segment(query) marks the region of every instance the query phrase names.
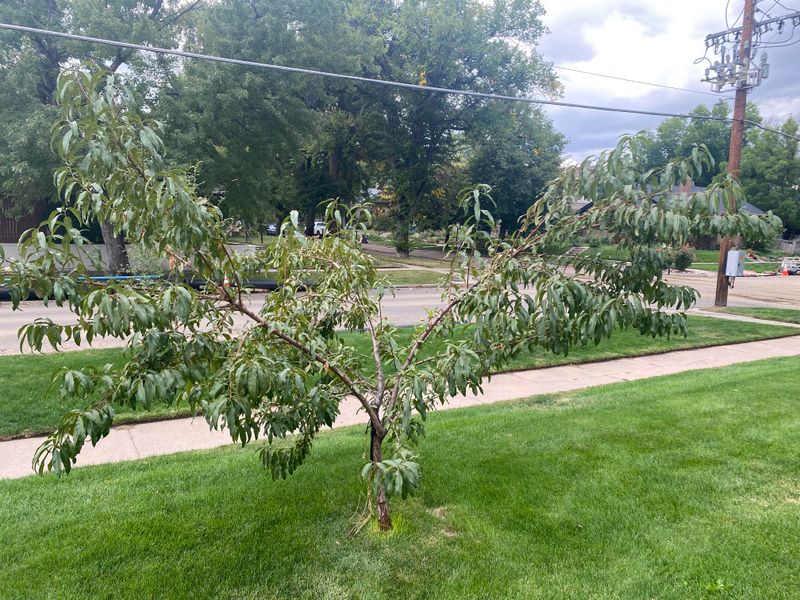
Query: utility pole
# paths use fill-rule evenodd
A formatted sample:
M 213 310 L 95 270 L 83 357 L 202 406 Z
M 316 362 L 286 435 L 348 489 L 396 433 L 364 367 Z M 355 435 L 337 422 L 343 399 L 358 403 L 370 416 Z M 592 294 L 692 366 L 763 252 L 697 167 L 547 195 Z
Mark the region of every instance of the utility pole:
M 773 17 L 767 13 L 777 5 L 787 8 L 777 1 L 766 11 L 759 9 L 764 16 L 760 21 L 755 21 L 756 6 L 761 0 L 745 0 L 742 25 L 708 35 L 705 39 L 706 53 L 702 58 L 709 62 L 703 81 L 710 83 L 715 92 L 735 91 L 735 99 L 729 151 L 728 174 L 738 179 L 743 137 L 743 128 L 748 90 L 758 86 L 769 74 L 766 52 L 761 52 L 760 61 L 756 64 L 756 55 L 758 47 L 785 46 L 788 41 L 785 37 L 775 42 L 771 41 L 788 31 L 790 40 L 800 25 L 800 10 Z M 715 302 L 715 306 L 726 306 L 730 280 L 725 273 L 728 252 L 733 241 L 726 237 L 721 239 Z M 728 199 L 728 211 L 736 211 L 735 199 L 731 193 Z M 706 57 L 710 49 L 719 59 L 713 63 Z M 771 37 L 764 41 L 764 36 L 771 33 Z
M 729 158 L 727 168 L 729 174 L 736 179 L 739 175 L 743 137 L 743 128 L 748 90 L 751 86 L 749 80 L 753 26 L 756 0 L 745 0 L 743 20 L 739 42 L 739 63 L 743 77 L 738 78 L 735 95 L 734 108 L 729 150 Z M 729 280 L 725 273 L 728 253 L 732 245 L 732 239 L 726 235 L 720 242 L 720 252 L 718 266 L 715 300 L 715 307 L 727 307 Z M 736 204 L 733 194 L 729 194 L 729 212 L 736 212 Z

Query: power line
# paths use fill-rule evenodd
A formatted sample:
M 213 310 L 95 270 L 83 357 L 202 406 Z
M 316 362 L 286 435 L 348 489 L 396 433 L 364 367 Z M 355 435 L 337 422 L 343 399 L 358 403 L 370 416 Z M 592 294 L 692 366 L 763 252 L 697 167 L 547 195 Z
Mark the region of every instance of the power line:
M 728 16 L 730 4 L 730 0 L 726 0 L 725 17 L 726 26 L 729 30 L 732 27 L 729 23 Z M 744 8 L 742 8 L 735 20 L 732 26 L 735 26 L 744 13 Z
M 60 32 L 12 24 L 0 23 L 0 29 L 3 29 L 80 41 L 165 55 L 258 68 L 269 70 L 325 77 L 419 91 L 514 102 L 607 112 L 726 122 L 734 122 L 732 118 L 674 113 L 593 105 L 540 99 L 520 96 L 516 96 L 415 84 L 309 69 L 237 59 L 144 45 Z M 793 139 L 800 141 L 800 138 L 775 130 L 763 126 L 759 123 L 744 119 L 744 123 Z
M 792 10 L 794 11 L 796 9 L 787 6 L 777 0 L 775 0 L 775 4 L 779 6 L 780 6 L 786 10 Z M 770 8 L 770 10 L 775 7 L 774 6 Z
M 612 75 L 593 72 L 574 68 L 557 65 L 553 65 L 553 68 L 568 71 L 594 76 L 649 86 L 660 88 L 693 93 L 716 97 L 722 99 L 728 98 L 721 98 L 715 93 L 696 90 L 649 82 Z

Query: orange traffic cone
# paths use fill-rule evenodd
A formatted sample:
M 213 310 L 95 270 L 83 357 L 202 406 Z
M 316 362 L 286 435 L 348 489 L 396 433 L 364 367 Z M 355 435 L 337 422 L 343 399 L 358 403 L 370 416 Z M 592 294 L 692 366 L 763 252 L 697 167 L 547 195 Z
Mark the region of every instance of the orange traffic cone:
M 788 267 L 786 266 L 785 265 L 782 272 L 782 276 L 787 277 L 788 277 Z

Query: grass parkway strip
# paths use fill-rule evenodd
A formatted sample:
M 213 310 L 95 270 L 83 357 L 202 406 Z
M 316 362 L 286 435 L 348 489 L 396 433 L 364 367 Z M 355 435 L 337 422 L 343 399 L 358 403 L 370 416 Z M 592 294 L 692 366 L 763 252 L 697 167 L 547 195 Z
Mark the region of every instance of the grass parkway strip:
M 162 596 L 165 589 L 175 598 L 563 598 L 791 598 L 800 586 L 797 540 L 800 535 L 800 402 L 795 383 L 800 357 L 757 362 L 435 414 L 418 449 L 425 467 L 423 487 L 414 499 L 393 502 L 396 530 L 386 536 L 367 527 L 351 535 L 352 525 L 362 517 L 359 449 L 364 447 L 363 427 L 352 427 L 321 435 L 309 461 L 289 480 L 274 482 L 258 463 L 254 450 L 231 447 L 77 470 L 61 480 L 49 477 L 0 482 L 0 523 L 0 553 L 0 598 L 137 598 Z
M 0 358 L 0 389 L 2 393 L 0 404 L 0 440 L 49 432 L 55 427 L 62 414 L 77 406 L 61 403 L 48 393 L 52 374 L 61 367 L 76 369 L 89 366 L 99 368 L 108 363 L 122 362 L 124 349 L 106 349 L 49 354 L 6 356 Z M 796 335 L 798 330 L 792 328 L 754 323 L 748 323 L 689 315 L 689 337 L 653 338 L 631 331 L 622 331 L 597 346 L 591 345 L 575 349 L 566 356 L 539 351 L 522 354 L 506 367 L 506 371 L 529 369 L 568 364 L 575 364 L 688 349 Z M 116 423 L 122 423 L 189 415 L 187 408 L 164 404 L 156 406 L 149 412 L 134 411 L 124 406 L 118 406 Z M 368 376 L 374 368 L 369 359 L 371 347 L 367 336 L 356 333 L 342 334 L 364 357 L 364 371 Z M 410 328 L 406 335 L 413 335 Z M 431 346 L 427 352 L 436 350 Z
M 760 307 L 748 308 L 750 307 L 727 307 L 723 308 L 717 308 L 713 311 L 722 313 L 743 316 L 760 319 L 796 324 L 800 324 L 800 310 L 796 309 L 788 309 Z

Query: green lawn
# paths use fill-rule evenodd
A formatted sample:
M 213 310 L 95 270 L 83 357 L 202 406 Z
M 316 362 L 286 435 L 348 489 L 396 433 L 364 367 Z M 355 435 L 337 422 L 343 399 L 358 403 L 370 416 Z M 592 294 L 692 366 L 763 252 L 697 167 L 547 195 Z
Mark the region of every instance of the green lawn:
M 694 249 L 694 260 L 698 262 L 705 262 L 718 263 L 719 259 L 719 249 L 708 250 L 698 249 Z
M 586 254 L 594 254 L 608 260 L 628 260 L 629 256 L 628 251 L 617 246 L 604 244 L 596 247 L 590 247 L 583 252 Z
M 715 311 L 720 312 L 756 318 L 797 324 L 800 324 L 800 310 L 796 309 L 766 308 L 725 307 L 727 308 L 716 308 Z
M 370 254 L 374 262 L 376 268 L 383 269 L 393 269 L 402 268 L 404 265 L 395 261 L 383 259 L 381 255 L 377 254 Z
M 384 264 L 377 263 L 375 268 L 379 269 L 378 278 L 388 277 L 389 282 L 393 285 L 404 285 L 437 284 L 443 281 L 445 274 L 421 269 L 403 269 L 404 265 L 401 263 L 394 263 L 387 261 L 380 261 Z M 275 271 L 269 271 L 256 274 L 252 279 L 260 279 L 275 280 L 277 274 Z M 317 271 L 308 271 L 306 279 L 308 282 L 313 284 L 318 277 Z
M 121 349 L 111 349 L 39 355 L 7 356 L 0 357 L 0 388 L 3 392 L 0 402 L 0 439 L 23 434 L 28 435 L 52 430 L 62 414 L 75 406 L 65 405 L 47 395 L 52 373 L 64 365 L 74 369 L 84 366 L 101 367 L 108 362 L 119 363 L 123 355 Z M 526 353 L 517 357 L 507 368 L 511 370 L 543 367 L 561 364 L 578 363 L 744 341 L 797 334 L 797 330 L 784 327 L 722 320 L 709 317 L 689 316 L 690 332 L 688 338 L 651 338 L 632 331 L 617 332 L 613 337 L 597 346 L 592 345 L 574 349 L 567 357 L 542 351 Z M 179 411 L 164 405 L 155 407 L 149 412 L 133 412 L 123 407 L 118 407 L 118 422 L 134 421 L 167 415 L 186 414 L 185 409 Z M 367 336 L 357 333 L 343 335 L 364 357 L 364 369 L 366 373 L 375 372 L 370 360 L 371 346 Z M 414 330 L 407 329 L 402 332 L 404 340 L 409 339 Z M 434 346 L 428 345 L 421 356 L 428 356 Z M 431 344 L 444 343 L 434 339 Z
M 416 285 L 439 284 L 443 282 L 446 276 L 445 274 L 426 270 L 400 269 L 396 269 L 386 272 L 379 272 L 378 277 L 381 278 L 386 277 L 391 284 L 396 285 Z
M 449 261 L 425 258 L 412 256 L 408 257 L 400 257 L 383 253 L 371 253 L 371 256 L 378 261 L 375 265 L 379 267 L 402 266 L 415 266 L 431 268 L 440 268 L 449 269 L 450 265 Z
M 694 261 L 690 268 L 711 271 L 717 271 L 719 255 L 719 250 L 708 250 L 694 249 Z M 589 253 L 598 254 L 602 257 L 609 260 L 629 260 L 629 255 L 626 250 L 612 245 L 602 245 L 594 248 L 589 248 L 584 252 Z M 775 262 L 755 263 L 748 261 L 745 264 L 745 269 L 759 273 L 766 272 L 775 272 L 780 262 Z
M 792 357 L 520 401 L 433 414 L 419 450 L 425 478 L 416 498 L 391 503 L 397 530 L 384 536 L 367 527 L 354 536 L 347 533 L 363 505 L 358 475 L 366 440 L 362 426 L 321 435 L 307 464 L 286 481 L 273 482 L 259 464 L 254 450 L 235 447 L 80 469 L 61 480 L 33 477 L 0 484 L 0 598 L 399 598 L 420 599 L 509 598 L 574 599 L 796 598 L 800 583 L 800 482 L 800 401 L 795 382 L 800 360 Z

